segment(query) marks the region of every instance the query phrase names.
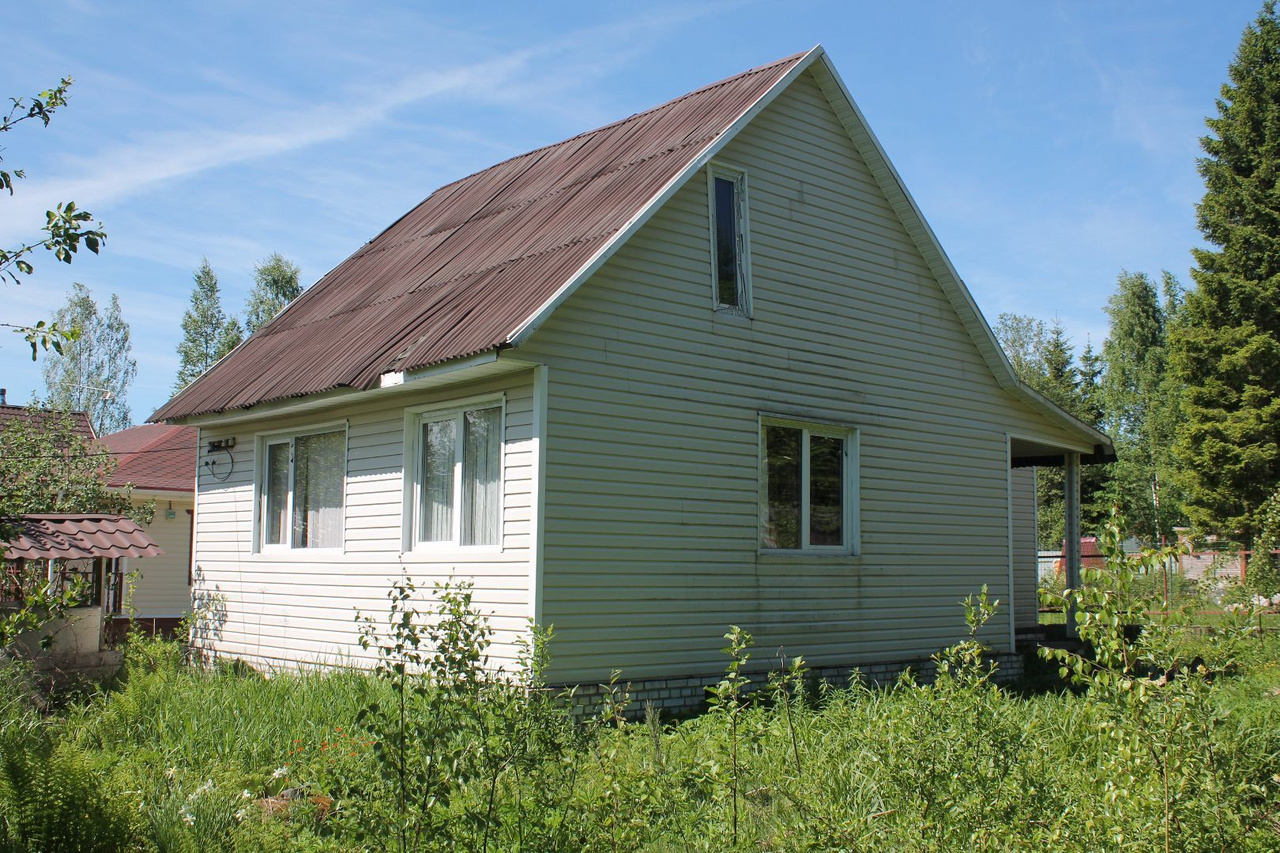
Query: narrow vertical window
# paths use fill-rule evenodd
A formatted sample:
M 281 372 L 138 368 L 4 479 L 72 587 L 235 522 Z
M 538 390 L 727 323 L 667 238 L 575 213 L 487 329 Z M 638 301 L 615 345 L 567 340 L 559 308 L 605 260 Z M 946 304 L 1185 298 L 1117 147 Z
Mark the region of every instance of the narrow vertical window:
M 844 522 L 844 439 L 832 436 L 809 435 L 809 541 L 811 546 L 841 546 L 844 542 L 843 530 Z
M 771 425 L 765 427 L 765 501 L 763 546 L 768 548 L 797 549 L 801 548 L 801 441 L 803 433 L 800 429 Z
M 465 436 L 463 510 L 463 528 L 461 532 L 461 545 L 497 545 L 499 536 L 500 466 L 500 408 L 489 408 L 464 413 Z
M 342 546 L 343 494 L 345 459 L 345 432 L 340 430 L 329 432 L 298 436 L 294 443 L 293 534 L 292 545 L 296 548 L 336 548 Z
M 285 540 L 289 478 L 289 466 L 290 444 L 286 442 L 267 444 L 267 452 L 265 493 L 263 497 L 263 543 L 269 545 L 286 545 Z
M 424 423 L 422 430 L 423 461 L 422 484 L 422 509 L 420 513 L 419 540 L 426 542 L 446 542 L 452 540 L 453 526 L 454 473 L 456 457 L 455 439 L 456 423 L 454 419 Z
M 739 307 L 739 267 L 736 204 L 736 182 L 722 177 L 714 177 L 717 296 L 720 306 Z
M 747 313 L 748 309 L 749 266 L 746 217 L 746 178 L 744 173 L 713 166 L 710 175 L 711 246 L 713 255 L 713 280 L 714 300 L 717 308 Z

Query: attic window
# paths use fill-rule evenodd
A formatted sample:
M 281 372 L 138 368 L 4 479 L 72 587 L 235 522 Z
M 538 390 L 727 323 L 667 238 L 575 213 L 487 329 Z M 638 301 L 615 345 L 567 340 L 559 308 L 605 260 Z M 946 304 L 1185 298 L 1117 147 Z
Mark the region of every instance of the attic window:
M 744 171 L 714 165 L 709 168 L 709 198 L 714 304 L 717 310 L 725 310 L 745 314 L 749 314 L 749 248 L 747 233 L 746 175 Z

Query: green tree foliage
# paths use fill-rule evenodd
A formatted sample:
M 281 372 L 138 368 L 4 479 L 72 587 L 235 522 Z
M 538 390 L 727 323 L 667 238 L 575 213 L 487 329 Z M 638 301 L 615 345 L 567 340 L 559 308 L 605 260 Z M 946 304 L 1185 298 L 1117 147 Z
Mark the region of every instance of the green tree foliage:
M 131 415 L 127 399 L 128 390 L 137 372 L 136 362 L 132 355 L 130 328 L 122 317 L 118 297 L 113 293 L 105 312 L 101 312 L 88 287 L 76 282 L 66 304 L 54 314 L 54 321 L 61 327 L 79 329 L 78 340 L 64 346 L 62 358 L 45 360 L 43 367 L 47 401 L 52 408 L 65 411 L 85 411 L 99 436 L 131 426 Z
M 1077 364 L 1071 342 L 1060 319 L 1048 324 L 1033 317 L 1001 313 L 994 330 L 1020 379 L 1059 407 L 1091 426 L 1099 426 L 1101 421 L 1100 360 L 1088 344 Z M 1065 523 L 1065 489 L 1063 468 L 1041 467 L 1037 471 L 1038 536 L 1040 548 L 1055 549 L 1063 546 Z M 1108 508 L 1104 497 L 1108 475 L 1107 466 L 1091 465 L 1082 467 L 1081 480 L 1082 531 L 1095 530 L 1106 518 Z
M 194 285 L 189 309 L 184 313 L 181 324 L 183 335 L 177 349 L 180 360 L 179 369 L 174 388 L 175 392 L 185 387 L 238 345 L 243 338 L 243 331 L 237 319 L 227 316 L 221 305 L 218 281 L 206 258 L 194 275 Z
M 301 294 L 302 290 L 299 282 L 300 268 L 277 253 L 273 253 L 256 266 L 254 272 L 255 283 L 246 303 L 244 326 L 247 334 L 252 334 L 268 322 L 290 302 Z
M 1211 133 L 1200 140 L 1205 154 L 1198 164 L 1207 189 L 1197 209 L 1199 227 L 1211 248 L 1194 250 L 1196 288 L 1187 295 L 1171 358 L 1175 373 L 1185 385 L 1175 447 L 1184 479 L 1187 515 L 1198 529 L 1251 539 L 1257 527 L 1257 513 L 1280 479 L 1280 194 L 1276 190 L 1280 167 L 1280 26 L 1274 2 L 1266 2 L 1257 20 L 1246 29 L 1217 103 L 1218 116 L 1206 120 Z
M 20 283 L 19 275 L 30 275 L 35 271 L 31 258 L 38 250 L 52 251 L 56 259 L 69 264 L 81 245 L 96 254 L 106 237 L 100 226 L 88 228 L 93 216 L 88 212 L 77 208 L 74 202 L 65 202 L 46 212 L 46 222 L 40 229 L 45 235 L 34 241 L 0 248 L 0 282 Z M 12 98 L 8 112 L 0 116 L 0 133 L 8 132 L 23 122 L 35 120 L 47 127 L 56 110 L 66 105 L 68 91 L 73 82 L 71 77 L 64 77 L 57 86 L 30 99 Z M 41 347 L 61 352 L 64 343 L 75 339 L 76 330 L 41 320 L 33 325 L 0 323 L 23 336 L 31 346 L 33 361 Z M 25 177 L 23 169 L 7 170 L 0 167 L 0 193 L 14 194 L 14 182 Z
M 151 506 L 132 506 L 131 488 L 109 489 L 105 483 L 115 468 L 114 458 L 95 442 L 78 433 L 70 414 L 49 409 L 39 410 L 34 417 L 9 419 L 0 433 L 0 517 L 7 518 L 31 513 L 102 512 L 128 515 L 141 522 L 150 522 L 152 513 Z
M 1131 532 L 1154 544 L 1173 537 L 1173 527 L 1184 521 L 1179 490 L 1175 484 L 1176 465 L 1172 449 L 1179 413 L 1179 385 L 1169 369 L 1169 339 L 1177 321 L 1183 287 L 1171 273 L 1163 273 L 1163 302 L 1154 282 L 1146 274 L 1122 272 L 1106 308 L 1111 324 L 1102 352 L 1101 409 L 1105 428 L 1115 441 L 1117 454 L 1106 496 L 1132 524 Z

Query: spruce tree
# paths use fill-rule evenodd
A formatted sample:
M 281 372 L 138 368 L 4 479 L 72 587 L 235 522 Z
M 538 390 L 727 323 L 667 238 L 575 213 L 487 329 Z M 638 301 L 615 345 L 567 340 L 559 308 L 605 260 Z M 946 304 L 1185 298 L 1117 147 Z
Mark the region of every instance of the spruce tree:
M 1169 341 L 1181 299 L 1182 285 L 1167 271 L 1163 278 L 1164 303 L 1155 284 L 1146 274 L 1122 272 L 1106 308 L 1111 324 L 1103 349 L 1104 371 L 1101 396 L 1104 426 L 1116 443 L 1117 457 L 1108 494 L 1109 500 L 1119 505 L 1133 532 L 1152 544 L 1173 536 L 1173 527 L 1183 521 L 1179 491 L 1174 484 L 1173 436 L 1179 411 L 1177 382 L 1168 369 Z
M 181 323 L 183 337 L 177 348 L 180 363 L 174 389 L 178 392 L 239 344 L 243 338 L 243 332 L 238 320 L 225 314 L 221 305 L 218 281 L 206 257 L 195 274 L 190 308 L 185 312 Z
M 273 253 L 256 266 L 254 272 L 255 283 L 246 304 L 245 315 L 245 329 L 247 334 L 252 334 L 269 321 L 282 309 L 301 294 L 300 278 L 300 268 L 277 253 Z
M 118 297 L 113 294 L 105 312 L 101 312 L 89 289 L 81 283 L 74 283 L 68 302 L 52 316 L 60 328 L 76 328 L 79 332 L 78 339 L 62 345 L 62 355 L 45 360 L 43 367 L 47 405 L 62 411 L 83 411 L 87 413 L 96 433 L 100 436 L 126 428 L 132 423 L 127 397 L 129 388 L 138 370 L 132 354 L 130 328 L 122 317 Z
M 1175 445 L 1184 481 L 1187 513 L 1197 528 L 1250 540 L 1257 527 L 1257 513 L 1280 479 L 1280 185 L 1280 26 L 1274 2 L 1266 2 L 1258 19 L 1246 29 L 1217 104 L 1218 116 L 1206 120 L 1211 133 L 1200 140 L 1205 156 L 1197 162 L 1207 190 L 1197 208 L 1199 228 L 1212 248 L 1195 250 L 1194 290 L 1187 294 L 1172 355 L 1175 374 L 1185 387 Z
M 995 330 L 1019 378 L 1033 389 L 1069 413 L 1092 426 L 1099 426 L 1098 381 L 1100 371 L 1097 357 L 1087 344 L 1081 362 L 1077 364 L 1071 342 L 1060 319 L 1056 318 L 1051 324 L 1026 316 L 1001 314 Z M 1060 467 L 1044 467 L 1037 470 L 1038 539 L 1041 549 L 1062 548 L 1065 524 L 1065 487 L 1064 470 Z M 1083 468 L 1081 474 L 1081 501 L 1082 531 L 1096 530 L 1107 515 L 1110 505 L 1102 498 L 1109 475 L 1106 466 L 1090 465 Z

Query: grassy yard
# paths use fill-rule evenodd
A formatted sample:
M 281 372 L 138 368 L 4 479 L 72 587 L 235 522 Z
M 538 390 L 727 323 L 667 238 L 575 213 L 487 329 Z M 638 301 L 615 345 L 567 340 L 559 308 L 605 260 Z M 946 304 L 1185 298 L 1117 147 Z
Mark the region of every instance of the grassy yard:
M 429 679 L 357 673 L 304 674 L 266 679 L 231 667 L 204 671 L 186 666 L 178 645 L 147 640 L 132 644 L 121 680 L 50 715 L 26 704 L 17 672 L 8 669 L 0 737 L 0 849 L 11 850 L 636 850 L 993 850 L 1050 848 L 1062 850 L 1275 850 L 1280 844 L 1280 638 L 1226 628 L 1187 635 L 1157 631 L 1141 654 L 1174 666 L 1097 674 L 1070 691 L 1047 662 L 1018 689 L 998 688 L 968 643 L 942 655 L 944 673 L 935 684 L 815 689 L 800 671 L 778 675 L 762 697 L 746 700 L 730 666 L 712 711 L 684 722 L 624 722 L 625 684 L 588 723 L 577 725 L 551 699 L 470 679 L 485 633 L 456 630 L 442 641 L 459 656 Z M 1195 654 L 1206 659 L 1205 672 L 1177 666 Z

